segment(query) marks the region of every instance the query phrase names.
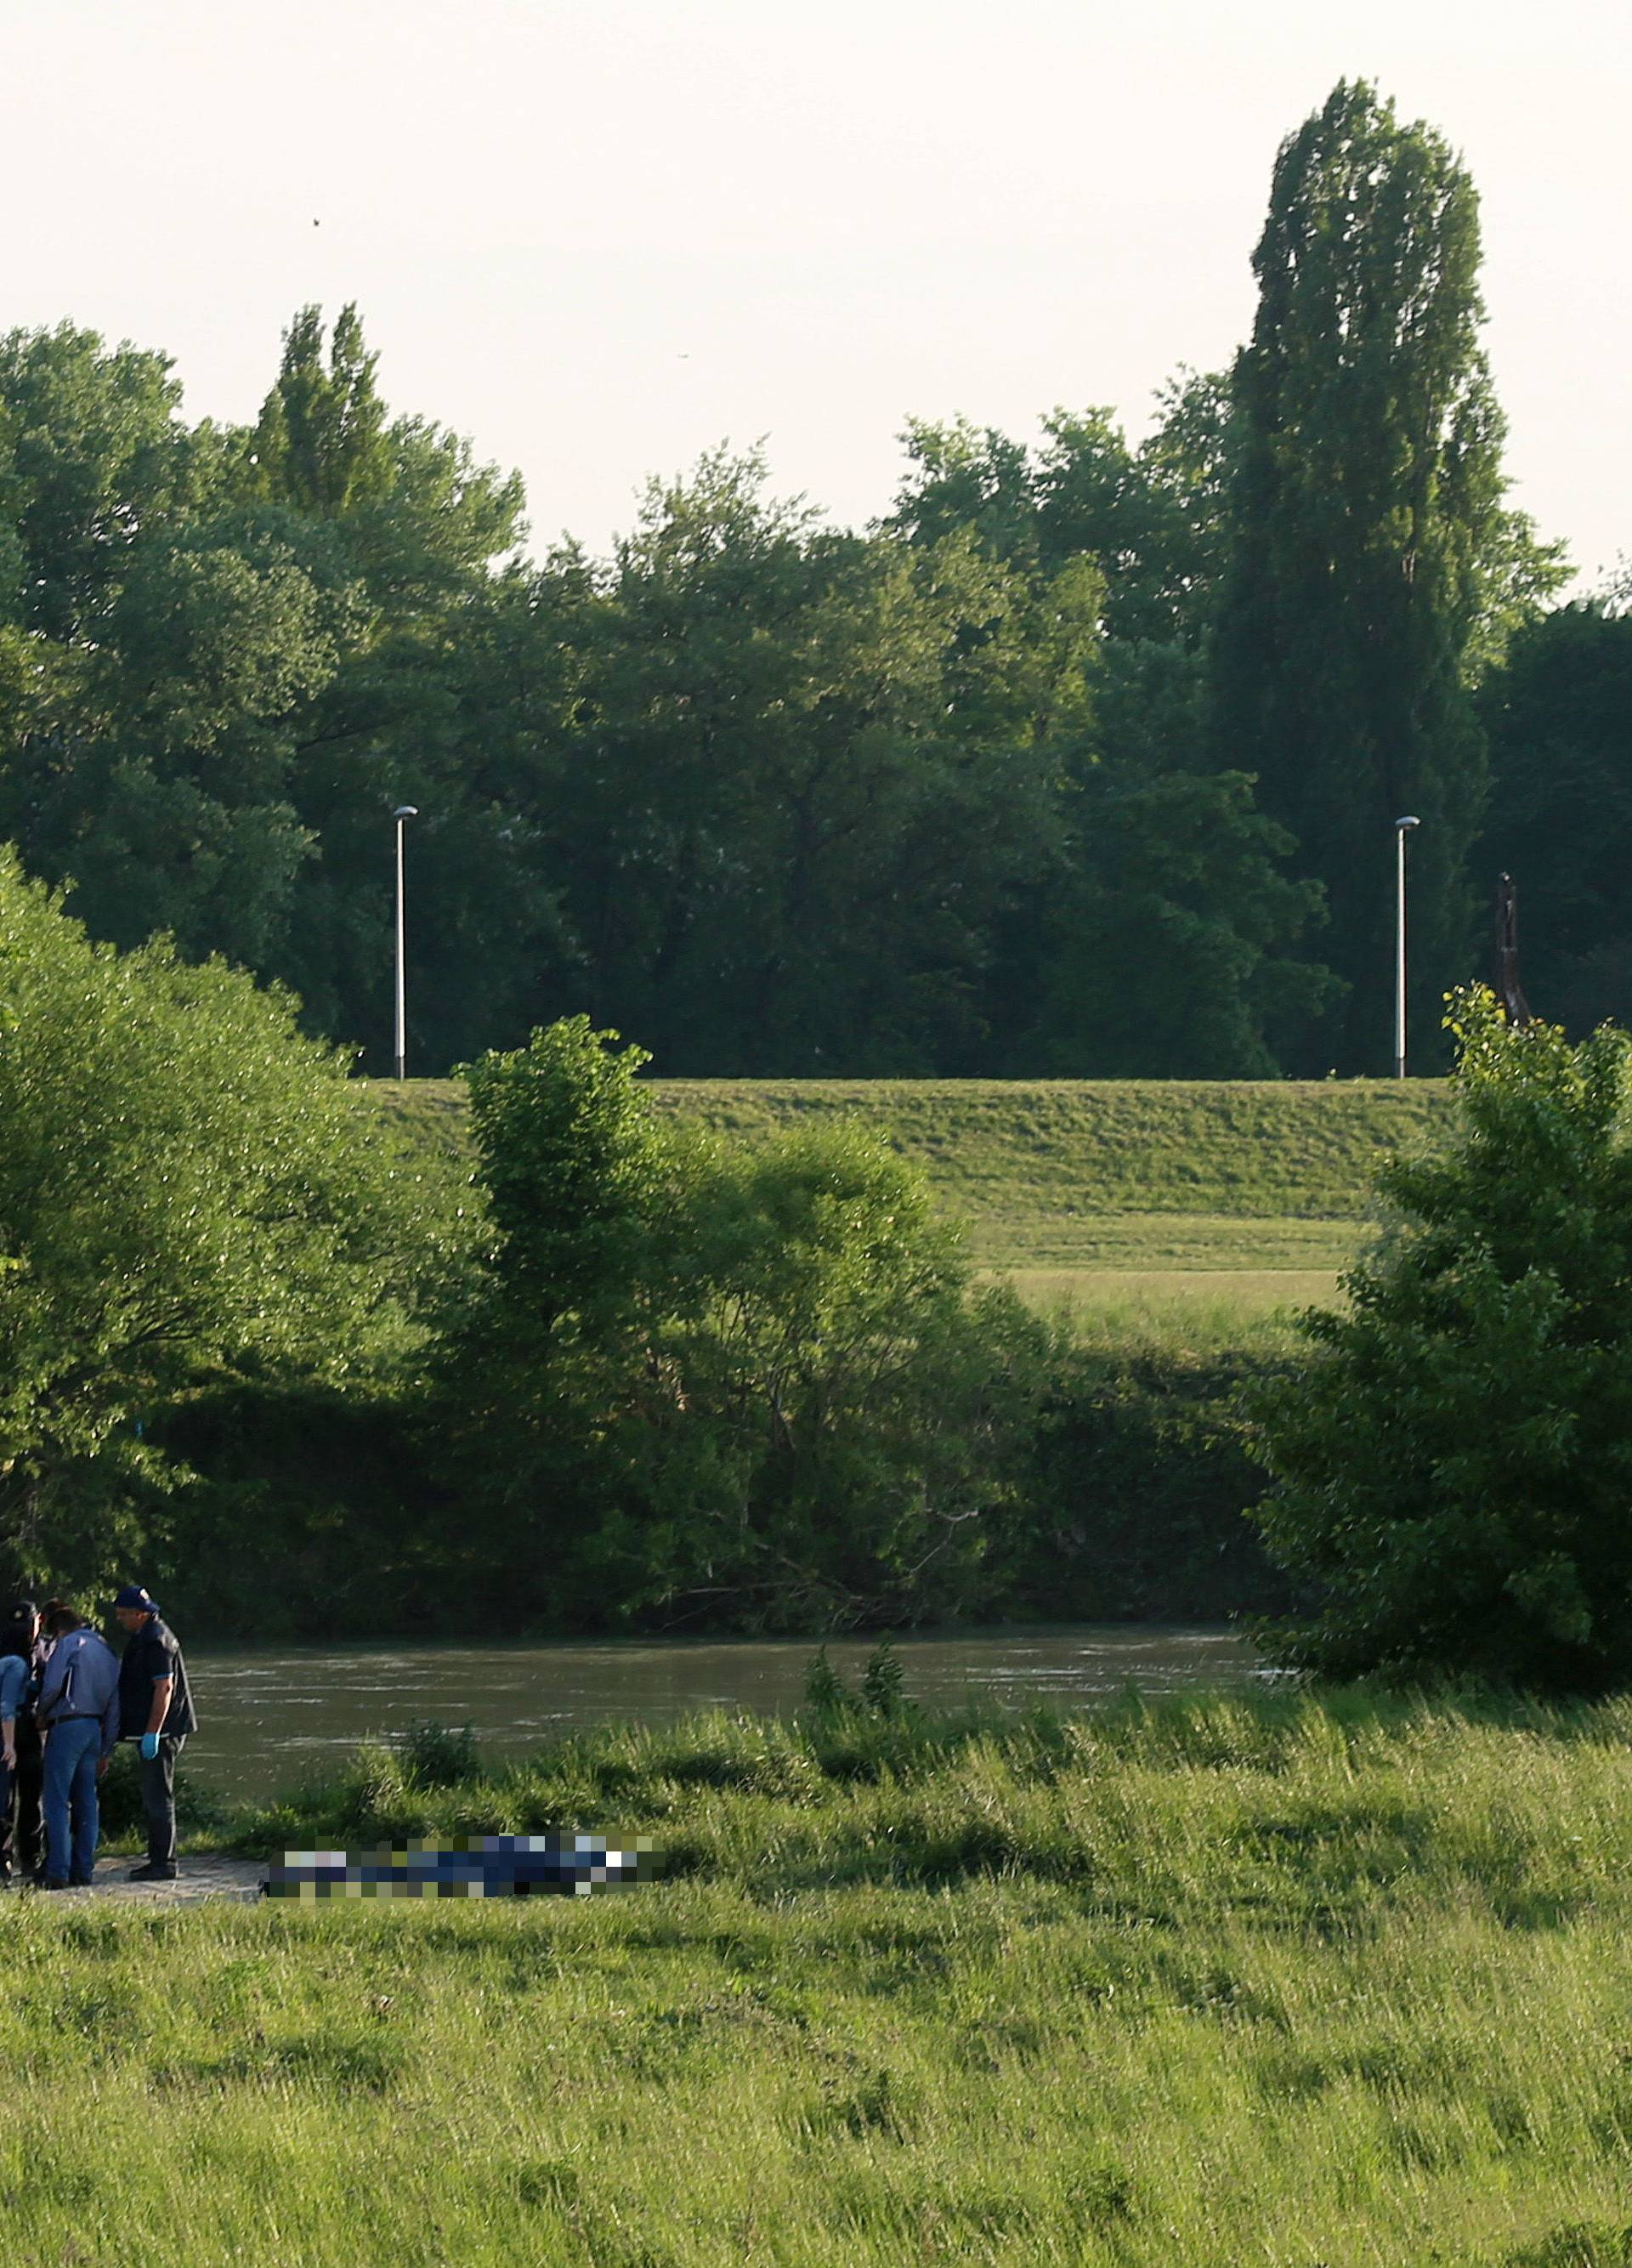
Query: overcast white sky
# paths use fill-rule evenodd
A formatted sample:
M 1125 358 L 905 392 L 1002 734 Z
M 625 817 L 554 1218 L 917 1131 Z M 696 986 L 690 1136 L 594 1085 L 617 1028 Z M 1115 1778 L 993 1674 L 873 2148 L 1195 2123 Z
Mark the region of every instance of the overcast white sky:
M 1588 585 L 1632 544 L 1627 158 L 1632 11 L 1621 0 L 1372 0 L 1364 8 L 1274 0 L 0 0 L 0 208 L 6 215 L 0 328 L 73 320 L 171 354 L 194 416 L 252 417 L 274 372 L 282 328 L 299 303 L 359 301 L 391 404 L 451 424 L 526 479 L 535 550 L 565 528 L 605 549 L 648 473 L 677 471 L 717 441 L 767 438 L 776 483 L 856 523 L 888 506 L 904 416 L 964 415 L 1025 436 L 1052 405 L 1111 404 L 1142 431 L 1154 387 L 1180 364 L 1221 364 L 1251 323 L 1250 266 L 1276 144 L 1343 75 L 1369 77 L 1463 152 L 1483 197 L 1489 349 L 1506 412 L 1517 499 L 1570 549 Z

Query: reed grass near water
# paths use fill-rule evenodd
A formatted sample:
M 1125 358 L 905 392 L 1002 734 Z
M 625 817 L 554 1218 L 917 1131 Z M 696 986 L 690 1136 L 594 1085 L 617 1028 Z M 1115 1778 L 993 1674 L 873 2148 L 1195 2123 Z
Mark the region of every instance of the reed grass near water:
M 609 2268 L 952 2260 L 1017 2264 L 1486 2264 L 1488 2268 L 1566 2268 L 1632 2259 L 1632 1703 L 1560 1712 L 1474 1697 L 1411 1700 L 1272 1692 L 1002 1723 L 834 1713 L 800 1727 L 712 1719 L 660 1734 L 611 1730 L 567 1742 L 525 1769 L 485 1778 L 454 1742 L 365 1757 L 340 1786 L 240 1825 L 246 1839 L 572 1823 L 657 1835 L 672 1852 L 668 1876 L 604 1900 L 114 1912 L 13 1897 L 0 1907 L 0 2050 L 11 2079 L 0 2149 L 10 2256 L 18 2262 L 582 2263 Z

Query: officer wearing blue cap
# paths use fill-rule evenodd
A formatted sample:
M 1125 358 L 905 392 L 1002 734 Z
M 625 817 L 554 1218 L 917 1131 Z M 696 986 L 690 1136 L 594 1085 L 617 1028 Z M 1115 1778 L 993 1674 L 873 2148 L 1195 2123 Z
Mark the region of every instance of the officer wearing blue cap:
M 177 1873 L 174 1764 L 185 1738 L 196 1728 L 184 1660 L 173 1635 L 159 1617 L 158 1606 L 144 1587 L 132 1584 L 121 1588 L 114 1601 L 114 1616 L 128 1635 L 121 1667 L 119 1696 L 121 1737 L 139 1742 L 141 1783 L 148 1836 L 148 1860 L 130 1873 L 133 1881 L 173 1880 Z

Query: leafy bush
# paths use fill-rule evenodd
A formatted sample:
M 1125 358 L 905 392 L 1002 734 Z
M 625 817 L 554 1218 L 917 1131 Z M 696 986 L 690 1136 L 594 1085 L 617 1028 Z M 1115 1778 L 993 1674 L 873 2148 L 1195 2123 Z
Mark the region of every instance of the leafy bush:
M 1295 1588 L 1270 1558 L 1245 1510 L 1262 1488 L 1242 1403 L 1253 1389 L 1286 1367 L 1277 1333 L 1244 1346 L 1195 1349 L 1177 1338 L 1083 1343 L 1060 1353 L 1030 1446 L 1018 1505 L 989 1568 L 993 1602 L 1003 1611 L 1055 1619 L 1180 1621 L 1283 1611 L 1293 1603 Z
M 1050 1330 L 1001 1290 L 974 1294 L 956 1232 L 937 1217 L 924 1178 L 878 1138 L 847 1126 L 792 1130 L 750 1151 L 714 1145 L 659 1123 L 635 1079 L 643 1057 L 577 1019 L 536 1035 L 528 1050 L 486 1060 L 470 1073 L 475 1135 L 495 1234 L 472 1300 L 450 1327 L 444 1373 L 464 1506 L 461 1596 L 504 1574 L 495 1608 L 582 1624 L 621 1612 L 761 1628 L 956 1613 L 978 1595 L 992 1520 L 1011 1501 L 1028 1426 L 1054 1347 Z
M 1438 1153 L 1386 1167 L 1379 1186 L 1399 1214 L 1395 1232 L 1348 1277 L 1349 1314 L 1313 1313 L 1305 1322 L 1306 1359 L 1257 1396 L 1262 1457 L 1278 1485 L 1255 1513 L 1272 1552 L 1298 1579 L 1318 1587 L 1320 1604 L 1267 1634 L 1279 1660 L 1328 1672 L 1463 1673 L 1549 1689 L 1595 1689 L 1626 1681 L 1632 1646 L 1632 1040 L 1607 1027 L 1573 1049 L 1560 1030 L 1539 1024 L 1511 1030 L 1488 991 L 1459 995 L 1449 1022 L 1459 1049 L 1455 1129 Z
M 403 1190 L 370 1120 L 357 1109 L 340 1056 L 298 1035 L 290 997 L 261 992 L 221 961 L 188 967 L 162 940 L 125 955 L 91 942 L 50 894 L 24 878 L 11 852 L 0 850 L 0 1573 L 33 1582 L 91 1584 L 149 1538 L 131 1510 L 133 1488 L 164 1492 L 176 1476 L 154 1433 L 173 1403 L 212 1376 L 290 1373 L 336 1381 L 401 1338 L 409 1233 Z

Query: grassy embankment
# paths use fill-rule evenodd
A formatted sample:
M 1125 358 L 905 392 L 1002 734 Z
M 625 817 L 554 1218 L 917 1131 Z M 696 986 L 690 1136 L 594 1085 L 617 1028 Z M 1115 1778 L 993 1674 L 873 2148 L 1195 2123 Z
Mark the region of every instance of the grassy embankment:
M 1024 1294 L 1043 1307 L 1070 1306 L 1088 1325 L 1123 1333 L 1182 1322 L 1191 1336 L 1224 1341 L 1271 1312 L 1327 1299 L 1366 1233 L 1370 1175 L 1383 1155 L 1423 1140 L 1447 1107 L 1444 1083 L 848 1081 L 779 1082 L 653 1081 L 658 1105 L 733 1138 L 751 1139 L 778 1124 L 834 1113 L 854 1113 L 884 1126 L 925 1168 L 942 1199 L 968 1225 L 973 1252 L 983 1268 L 1009 1272 Z M 456 1167 L 467 1157 L 462 1089 L 452 1081 L 379 1082 L 370 1092 L 415 1146 Z
M 863 1722 L 814 1731 L 722 1723 L 588 1736 L 506 1778 L 417 1795 L 377 1760 L 325 1802 L 262 1821 L 273 1843 L 373 1828 L 599 1825 L 666 1842 L 673 1874 L 603 1900 L 67 1912 L 46 1900 L 0 1906 L 0 2051 L 13 2078 L 1 2139 L 10 2253 L 20 2264 L 216 2260 L 673 2268 L 952 2261 L 1106 2268 L 1374 2267 L 1585 2268 L 1631 2260 L 1632 1704 L 1555 1714 L 1511 1705 L 1265 1695 L 987 1727 Z

